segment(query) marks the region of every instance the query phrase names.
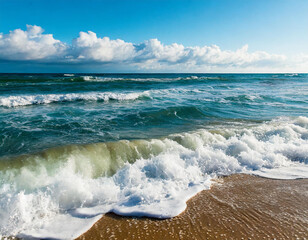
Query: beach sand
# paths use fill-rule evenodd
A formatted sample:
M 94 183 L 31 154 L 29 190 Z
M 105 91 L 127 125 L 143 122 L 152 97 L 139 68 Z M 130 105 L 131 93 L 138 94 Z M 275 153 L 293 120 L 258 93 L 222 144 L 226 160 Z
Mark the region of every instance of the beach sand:
M 262 178 L 254 176 L 242 174 L 237 174 L 226 177 L 217 180 L 210 190 L 206 190 L 201 192 L 187 202 L 187 209 L 180 215 L 170 219 L 163 220 L 147 218 L 135 218 L 123 217 L 110 213 L 105 215 L 88 231 L 77 239 L 198 239 L 308 239 L 308 179 L 288 180 L 278 180 Z

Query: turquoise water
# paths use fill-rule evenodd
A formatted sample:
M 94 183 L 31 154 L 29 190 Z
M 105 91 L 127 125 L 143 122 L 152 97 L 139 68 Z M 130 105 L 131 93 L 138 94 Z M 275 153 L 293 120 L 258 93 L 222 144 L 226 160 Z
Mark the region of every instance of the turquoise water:
M 186 207 L 186 201 L 200 191 L 211 187 L 211 178 L 236 173 L 247 173 L 271 178 L 290 179 L 308 177 L 308 74 L 87 74 L 0 74 L 0 237 L 7 236 L 71 239 L 85 232 L 103 214 L 111 211 L 121 215 L 167 218 L 180 214 Z
M 99 74 L 86 76 L 82 75 L 66 76 L 62 74 L 38 74 L 34 75 L 12 74 L 0 74 L 0 133 L 1 137 L 0 156 L 15 155 L 40 151 L 52 147 L 71 144 L 81 144 L 111 141 L 116 141 L 122 139 L 137 139 L 158 138 L 174 133 L 209 127 L 216 124 L 227 124 L 235 122 L 259 122 L 269 120 L 281 116 L 307 116 L 308 108 L 308 74 L 198 74 Z

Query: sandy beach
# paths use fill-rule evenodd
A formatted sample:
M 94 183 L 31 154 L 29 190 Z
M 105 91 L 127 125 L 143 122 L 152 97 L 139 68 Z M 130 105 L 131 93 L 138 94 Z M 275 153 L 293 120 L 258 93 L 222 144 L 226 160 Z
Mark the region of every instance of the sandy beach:
M 201 192 L 187 202 L 187 208 L 183 213 L 176 217 L 162 220 L 147 218 L 135 218 L 123 217 L 110 213 L 105 215 L 88 231 L 78 238 L 79 240 L 84 239 L 308 239 L 308 179 L 288 180 L 278 180 L 262 178 L 243 174 L 237 174 L 230 176 L 218 179 L 210 190 Z

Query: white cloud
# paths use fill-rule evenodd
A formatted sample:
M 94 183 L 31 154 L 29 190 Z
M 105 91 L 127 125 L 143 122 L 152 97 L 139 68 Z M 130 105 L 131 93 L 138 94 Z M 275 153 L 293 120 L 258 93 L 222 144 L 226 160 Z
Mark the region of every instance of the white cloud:
M 102 64 L 106 63 L 113 64 L 115 68 L 120 65 L 130 66 L 133 69 L 149 69 L 179 71 L 252 71 L 277 71 L 278 69 L 293 68 L 295 63 L 303 68 L 308 66 L 307 55 L 303 55 L 293 60 L 287 59 L 285 55 L 272 54 L 262 51 L 248 52 L 248 44 L 235 51 L 223 50 L 218 45 L 206 46 L 191 46 L 187 47 L 177 43 L 166 45 L 162 44 L 158 39 L 150 39 L 138 44 L 127 42 L 120 39 L 112 40 L 107 37 L 100 38 L 93 32 L 80 32 L 78 37 L 72 40 L 70 45 L 55 39 L 52 34 L 44 34 L 42 27 L 27 25 L 27 30 L 16 29 L 8 34 L 0 34 L 0 59 L 5 60 L 13 60 L 26 61 L 30 60 L 40 62 L 49 62 L 65 64 L 79 63 L 84 65 L 94 63 Z
M 171 44 L 166 46 L 162 44 L 159 40 L 155 39 L 150 39 L 152 40 L 148 40 L 141 44 L 135 45 L 135 48 L 137 53 L 135 59 L 137 61 L 147 60 L 162 61 L 172 63 L 170 64 L 175 63 L 179 61 L 185 57 L 187 53 L 184 46 L 176 43 Z
M 96 33 L 88 31 L 88 33 L 84 32 L 80 32 L 79 37 L 73 40 L 72 47 L 72 53 L 77 59 L 81 60 L 103 62 L 109 62 L 124 61 L 129 59 L 133 59 L 135 53 L 135 49 L 132 43 L 128 43 L 123 41 L 119 39 L 115 40 L 110 40 L 108 37 L 100 38 L 97 37 Z
M 0 59 L 11 60 L 39 60 L 58 57 L 62 55 L 66 49 L 66 45 L 60 41 L 53 38 L 53 34 L 43 34 L 43 29 L 38 26 L 27 25 L 27 30 L 25 31 L 18 29 L 12 31 L 8 34 L 0 34 Z

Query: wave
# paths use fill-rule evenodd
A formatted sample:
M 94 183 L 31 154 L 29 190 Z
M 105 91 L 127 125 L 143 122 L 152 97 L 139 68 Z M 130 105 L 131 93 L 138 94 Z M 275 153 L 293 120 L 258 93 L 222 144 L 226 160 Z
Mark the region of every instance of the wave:
M 118 101 L 123 101 L 140 99 L 143 97 L 148 97 L 148 94 L 145 92 L 120 93 L 106 92 L 100 93 L 95 92 L 91 93 L 78 93 L 56 94 L 50 94 L 28 95 L 20 95 L 5 97 L 0 97 L 0 106 L 7 107 L 14 107 L 32 105 L 42 104 L 46 104 L 60 102 L 88 101 L 113 101 L 111 100 Z
M 266 96 L 264 96 L 256 94 L 241 94 L 243 95 L 231 96 L 219 99 L 221 100 L 219 101 L 226 102 L 234 102 L 234 103 L 249 102 L 261 101 L 265 98 L 270 99 Z
M 0 96 L 0 106 L 5 107 L 17 107 L 21 106 L 34 105 L 56 103 L 66 102 L 83 101 L 122 101 L 142 99 L 161 98 L 165 98 L 166 95 L 170 97 L 178 97 L 179 94 L 184 94 L 195 95 L 201 93 L 208 93 L 204 90 L 194 89 L 174 88 L 169 89 L 151 90 L 140 92 L 123 93 L 105 92 L 76 93 L 54 94 L 46 94 L 26 95 Z
M 233 74 L 198 74 L 194 75 L 186 74 L 92 74 L 86 75 L 65 73 L 67 74 L 0 74 L 0 85 L 9 84 L 38 84 L 43 83 L 54 84 L 76 82 L 115 82 L 119 81 L 124 82 L 134 82 L 138 83 L 147 82 L 177 82 L 186 83 L 184 82 L 213 81 L 234 82 L 251 80 L 270 81 L 272 80 L 276 82 L 279 80 L 284 80 L 298 78 L 306 79 L 306 74 L 299 74 L 295 73 L 285 74 L 277 74 L 273 75 L 269 74 L 243 74 L 239 75 Z
M 160 89 L 154 90 L 148 90 L 141 92 L 122 93 L 104 92 L 77 93 L 55 94 L 20 95 L 10 96 L 4 96 L 0 97 L 0 106 L 5 107 L 14 107 L 32 105 L 79 101 L 118 101 L 150 99 L 165 99 L 167 95 L 170 98 L 177 98 L 181 95 L 190 97 L 195 96 L 197 101 L 206 101 L 222 103 L 245 103 L 249 104 L 254 103 L 265 104 L 264 101 L 271 102 L 277 102 L 277 100 L 273 97 L 265 95 L 253 94 L 243 94 L 231 96 L 216 96 L 212 94 L 213 90 L 212 88 L 204 89 L 186 89 L 181 87 L 181 88 Z M 295 100 L 291 98 L 287 100 L 291 102 Z M 305 103 L 305 101 L 296 101 L 300 103 Z
M 81 76 L 81 79 L 85 80 L 83 81 L 92 82 L 102 82 L 115 81 L 122 80 L 125 78 L 119 77 L 106 77 L 90 76 Z
M 301 75 L 297 73 L 286 73 L 288 74 L 284 74 L 284 76 L 291 77 L 298 77 Z
M 159 139 L 137 140 L 129 141 L 123 140 L 115 142 L 65 146 L 60 148 L 50 149 L 40 153 L 12 158 L 0 159 L 0 173 L 2 180 L 0 187 L 0 236 L 14 235 L 21 237 L 52 238 L 74 238 L 86 231 L 104 213 L 111 211 L 121 215 L 166 218 L 176 216 L 186 208 L 186 201 L 199 191 L 210 188 L 212 179 L 220 175 L 227 175 L 241 172 L 276 178 L 308 178 L 308 117 L 299 117 L 295 119 L 281 118 L 260 124 L 229 126 L 217 125 L 211 129 L 201 129 L 197 131 L 175 134 Z
M 255 76 L 245 76 L 248 74 L 244 74 L 239 78 L 232 74 L 210 75 L 179 75 L 172 77 L 168 77 L 168 75 L 152 76 L 148 76 L 146 75 L 138 77 L 128 76 L 115 77 L 109 76 L 98 76 L 94 75 L 82 76 L 76 76 L 72 78 L 68 78 L 72 81 L 100 82 L 108 82 L 119 81 L 126 82 L 124 81 L 133 82 L 180 82 L 182 83 L 194 81 L 194 82 L 201 81 L 214 81 L 231 82 L 246 81 L 247 79 L 264 81 L 265 80 L 274 80 L 274 81 L 291 79 L 295 77 L 299 78 L 304 77 L 300 74 L 295 73 L 293 74 L 278 74 L 274 75 L 266 74 L 255 74 Z
M 88 75 L 90 76 L 82 76 L 70 79 L 73 81 L 75 80 L 79 82 L 82 78 L 83 81 L 92 82 L 103 82 L 122 81 L 143 82 L 173 82 L 180 81 L 199 80 L 216 80 L 223 79 L 222 77 L 212 76 L 196 76 L 192 75 L 192 76 L 171 77 L 159 76 L 161 77 L 127 77 L 129 76 L 123 77 L 114 77 L 98 76 L 94 76 Z

